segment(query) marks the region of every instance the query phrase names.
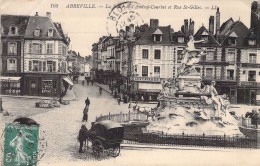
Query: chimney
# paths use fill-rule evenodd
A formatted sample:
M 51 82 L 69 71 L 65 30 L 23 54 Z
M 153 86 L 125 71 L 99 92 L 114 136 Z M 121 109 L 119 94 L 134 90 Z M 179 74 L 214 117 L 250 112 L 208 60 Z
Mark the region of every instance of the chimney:
M 51 12 L 46 12 L 46 17 L 52 18 L 51 17 Z
M 187 37 L 188 35 L 188 31 L 189 33 L 188 26 L 188 19 L 185 19 L 184 22 L 184 32 Z
M 39 16 L 37 11 L 35 15 L 35 16 Z
M 140 33 L 140 27 L 138 26 L 135 27 L 135 32 L 138 33 Z
M 122 41 L 124 40 L 125 36 L 125 32 L 122 28 L 119 32 L 119 40 Z
M 209 21 L 209 32 L 213 37 L 214 33 L 214 16 L 210 16 Z
M 185 35 L 184 26 L 184 25 L 181 26 L 181 30 Z
M 130 24 L 129 27 L 129 37 L 128 35 L 129 39 L 133 39 L 134 31 L 134 24 Z
M 150 19 L 150 27 L 158 27 L 159 25 L 159 20 L 157 19 Z
M 194 20 L 193 22 L 190 18 L 189 32 L 189 36 L 192 35 L 193 37 L 194 33 Z
M 220 33 L 220 15 L 219 8 L 217 8 L 216 17 L 216 38 L 218 41 L 218 36 Z

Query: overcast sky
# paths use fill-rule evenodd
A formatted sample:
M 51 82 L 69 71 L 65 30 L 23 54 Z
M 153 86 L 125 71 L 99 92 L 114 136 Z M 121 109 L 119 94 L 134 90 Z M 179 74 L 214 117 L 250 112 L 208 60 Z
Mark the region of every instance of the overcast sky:
M 68 34 L 71 39 L 71 43 L 70 48 L 81 54 L 81 56 L 86 56 L 91 54 L 91 47 L 93 43 L 98 41 L 99 37 L 112 33 L 112 35 L 116 35 L 116 29 L 115 22 L 107 19 L 112 8 L 105 8 L 105 6 L 113 6 L 125 1 L 115 0 L 105 1 L 97 0 L 1 0 L 1 13 L 4 14 L 27 15 L 35 15 L 35 12 L 39 12 L 39 15 L 45 16 L 47 12 L 51 12 L 51 17 L 54 22 L 61 22 L 64 32 Z M 236 21 L 240 19 L 249 29 L 250 25 L 250 14 L 252 0 L 217 0 L 213 1 L 209 0 L 201 0 L 177 1 L 173 0 L 171 1 L 163 0 L 165 1 L 145 0 L 135 0 L 133 5 L 141 5 L 153 7 L 161 7 L 161 9 L 140 9 L 130 10 L 134 13 L 135 19 L 137 24 L 148 23 L 151 18 L 155 18 L 159 19 L 159 25 L 164 26 L 170 25 L 176 31 L 180 30 L 183 20 L 191 18 L 195 21 L 195 33 L 203 23 L 207 29 L 209 17 L 211 15 L 215 16 L 216 10 L 211 8 L 216 6 L 220 8 L 220 20 L 221 24 L 231 17 Z M 65 8 L 71 4 L 94 4 L 96 8 Z M 189 7 L 189 5 L 196 5 L 203 9 L 184 9 L 185 5 Z M 121 16 L 120 21 L 127 21 L 129 14 Z M 51 8 L 51 4 L 58 4 L 58 8 Z M 181 9 L 174 9 L 174 5 L 181 6 Z

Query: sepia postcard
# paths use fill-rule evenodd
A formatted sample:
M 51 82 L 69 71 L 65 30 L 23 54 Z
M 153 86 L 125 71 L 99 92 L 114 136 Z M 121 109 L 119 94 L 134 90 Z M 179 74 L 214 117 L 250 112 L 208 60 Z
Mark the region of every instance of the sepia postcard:
M 0 75 L 0 166 L 79 166 L 84 165 L 155 166 L 260 166 L 260 12 L 260 0 L 130 0 L 126 0 L 1 0 L 0 21 Z

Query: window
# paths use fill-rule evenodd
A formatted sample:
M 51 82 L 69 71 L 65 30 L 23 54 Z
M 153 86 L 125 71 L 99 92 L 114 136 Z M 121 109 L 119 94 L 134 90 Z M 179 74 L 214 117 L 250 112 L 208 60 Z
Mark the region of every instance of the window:
M 36 88 L 36 81 L 32 80 L 31 83 L 31 88 Z
M 183 55 L 182 54 L 183 50 L 177 50 L 177 62 L 181 62 Z
M 13 27 L 13 25 L 10 29 L 11 34 L 15 34 L 16 32 L 16 27 Z
M 46 71 L 46 61 L 43 61 L 43 71 Z
M 67 50 L 66 46 L 62 46 L 62 54 L 65 55 L 66 55 Z
M 228 40 L 228 44 L 231 45 L 236 45 L 236 38 L 229 38 Z
M 29 52 L 31 53 L 38 54 L 42 54 L 42 44 L 36 43 L 30 43 L 29 46 Z
M 50 72 L 56 72 L 56 61 L 47 61 L 47 71 Z
M 178 37 L 178 43 L 184 43 L 184 37 Z
M 39 61 L 39 71 L 42 71 L 42 61 Z
M 252 53 L 250 53 L 249 56 L 249 63 L 256 63 L 256 54 Z
M 7 44 L 9 45 L 8 48 L 8 53 L 11 54 L 17 54 L 17 43 L 15 42 L 11 42 Z
M 38 27 L 36 28 L 35 28 L 34 32 L 34 36 L 40 36 L 40 28 Z
M 148 49 L 143 49 L 142 52 L 142 58 L 144 59 L 148 59 Z
M 162 39 L 162 35 L 154 35 L 154 41 L 160 42 Z
M 48 37 L 53 37 L 53 32 L 55 31 L 51 28 L 52 29 L 48 29 Z
M 252 46 L 256 45 L 256 40 L 252 39 L 250 40 L 248 40 L 248 45 Z
M 8 58 L 10 59 L 7 59 L 7 71 L 17 71 L 17 59 L 12 58 Z
M 201 35 L 201 39 L 205 41 L 206 42 L 208 42 L 208 35 L 203 35 L 202 37 Z
M 47 54 L 53 54 L 53 44 L 52 43 L 48 43 L 47 46 Z
M 228 49 L 227 51 L 227 55 L 226 60 L 227 62 L 234 63 L 235 61 L 235 56 L 236 52 L 235 54 L 235 49 Z
M 142 66 L 142 76 L 148 76 L 148 66 Z
M 234 80 L 234 70 L 227 70 L 227 79 L 232 80 Z
M 161 55 L 161 50 L 155 50 L 155 57 L 153 58 L 157 59 L 160 59 Z
M 248 74 L 248 81 L 256 81 L 256 71 L 249 71 Z
M 211 68 L 207 68 L 206 71 L 206 77 L 208 78 L 212 78 L 213 76 L 213 69 Z
M 32 71 L 39 71 L 39 61 L 35 60 L 34 60 L 32 64 Z
M 160 66 L 154 66 L 154 77 L 160 77 Z
M 213 61 L 214 59 L 214 52 L 207 52 L 206 56 L 206 60 L 209 61 Z

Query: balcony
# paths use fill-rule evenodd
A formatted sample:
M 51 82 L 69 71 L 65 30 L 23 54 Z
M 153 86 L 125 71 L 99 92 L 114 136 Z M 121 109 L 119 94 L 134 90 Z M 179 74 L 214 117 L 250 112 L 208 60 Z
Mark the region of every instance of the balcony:
M 231 63 L 224 61 L 210 60 L 202 60 L 198 63 L 201 65 L 225 65 L 227 66 Z
M 133 77 L 134 82 L 135 81 L 142 82 L 157 82 L 157 83 L 162 81 L 163 80 L 165 79 L 163 78 L 149 77 Z

